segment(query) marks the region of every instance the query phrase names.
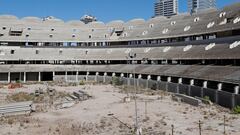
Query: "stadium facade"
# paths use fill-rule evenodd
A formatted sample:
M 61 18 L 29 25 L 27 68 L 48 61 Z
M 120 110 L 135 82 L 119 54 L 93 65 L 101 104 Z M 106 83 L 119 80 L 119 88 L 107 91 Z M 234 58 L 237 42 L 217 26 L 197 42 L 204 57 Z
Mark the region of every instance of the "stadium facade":
M 191 15 L 187 14 L 178 15 L 167 18 L 162 16 L 153 18 L 146 21 L 142 19 L 135 19 L 125 22 L 118 20 L 105 24 L 101 22 L 94 22 L 86 24 L 80 21 L 74 21 L 64 22 L 53 17 L 44 20 L 36 17 L 27 17 L 19 19 L 15 16 L 7 15 L 0 16 L 0 82 L 5 83 L 15 82 L 19 80 L 23 82 L 42 81 L 58 81 L 77 82 L 81 80 L 94 80 L 98 82 L 111 82 L 113 76 L 119 77 L 122 82 L 127 85 L 133 85 L 135 81 L 137 86 L 159 90 L 165 90 L 171 92 L 184 94 L 192 96 L 203 97 L 207 96 L 215 103 L 225 107 L 232 108 L 240 104 L 239 86 L 240 78 L 240 2 L 220 10 L 212 9 Z
M 157 0 L 155 3 L 154 8 L 155 12 L 155 16 L 163 16 L 170 17 L 174 15 L 177 15 L 178 13 L 178 0 Z
M 188 0 L 188 9 L 189 13 L 196 13 L 196 12 L 210 8 L 216 8 L 216 0 Z

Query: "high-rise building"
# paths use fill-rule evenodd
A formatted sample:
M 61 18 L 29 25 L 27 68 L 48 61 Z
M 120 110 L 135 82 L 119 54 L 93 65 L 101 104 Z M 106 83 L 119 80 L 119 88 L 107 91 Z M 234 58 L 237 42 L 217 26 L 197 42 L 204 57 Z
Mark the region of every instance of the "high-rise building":
M 216 0 L 188 0 L 188 12 L 193 13 L 197 12 L 204 9 L 211 8 L 216 8 Z
M 168 17 L 178 14 L 178 0 L 157 0 L 155 3 L 155 16 L 164 16 Z

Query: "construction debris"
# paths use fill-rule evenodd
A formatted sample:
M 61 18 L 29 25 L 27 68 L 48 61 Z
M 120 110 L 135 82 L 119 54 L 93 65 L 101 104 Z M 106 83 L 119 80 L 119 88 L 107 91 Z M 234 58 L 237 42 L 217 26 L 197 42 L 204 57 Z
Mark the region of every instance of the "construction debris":
M 21 88 L 22 86 L 22 84 L 20 83 L 11 83 L 8 85 L 8 89 L 12 89 Z
M 175 93 L 177 94 L 173 94 L 172 98 L 174 101 L 178 101 L 179 103 L 179 101 L 184 102 L 191 105 L 196 106 L 198 106 L 202 103 L 201 100 L 197 99 L 193 97 L 188 96 L 183 94 L 179 94 Z
M 35 111 L 35 106 L 34 108 L 33 103 L 32 101 L 28 101 L 26 102 L 21 102 L 8 104 L 0 106 L 0 117 L 6 116 L 21 115 L 26 114 L 24 115 L 29 114 L 33 111 Z
M 77 97 L 79 100 L 79 101 L 83 101 L 89 99 L 90 97 L 90 95 L 83 91 L 80 90 L 76 92 L 73 92 L 73 95 Z

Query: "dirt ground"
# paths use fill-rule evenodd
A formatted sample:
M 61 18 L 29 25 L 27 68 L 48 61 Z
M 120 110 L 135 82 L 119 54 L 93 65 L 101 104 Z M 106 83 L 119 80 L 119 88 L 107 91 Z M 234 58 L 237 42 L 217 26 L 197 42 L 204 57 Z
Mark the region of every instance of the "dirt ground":
M 71 92 L 79 90 L 85 91 L 94 98 L 80 102 L 71 108 L 63 109 L 50 109 L 44 112 L 35 112 L 30 115 L 32 116 L 19 116 L 4 118 L 0 118 L 0 135 L 59 135 L 129 135 L 133 134 L 132 133 L 135 121 L 135 108 L 134 99 L 129 102 L 124 102 L 124 98 L 127 94 L 123 93 L 121 89 L 110 85 L 85 85 L 81 86 L 50 86 L 58 91 L 64 92 Z M 224 127 L 223 120 L 226 115 L 226 122 L 225 127 L 227 135 L 240 135 L 240 116 L 229 113 L 231 111 L 215 105 L 212 106 L 204 105 L 200 107 L 196 107 L 183 103 L 172 101 L 170 94 L 159 92 L 151 94 L 147 93 L 137 94 L 138 122 L 144 135 L 171 135 L 172 131 L 172 126 L 173 124 L 174 135 L 199 135 L 199 120 L 201 120 L 201 131 L 202 135 L 223 135 Z M 45 89 L 47 85 L 39 84 L 33 84 L 31 85 L 26 85 L 22 88 L 13 90 L 9 90 L 6 88 L 0 88 L 0 103 L 4 103 L 6 95 L 22 92 L 26 92 L 30 93 L 39 88 Z

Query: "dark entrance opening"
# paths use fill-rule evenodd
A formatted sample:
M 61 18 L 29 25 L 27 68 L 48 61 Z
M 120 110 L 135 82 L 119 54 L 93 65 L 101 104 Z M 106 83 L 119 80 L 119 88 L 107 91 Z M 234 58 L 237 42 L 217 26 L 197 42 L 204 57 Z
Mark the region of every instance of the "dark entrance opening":
M 53 73 L 51 72 L 42 72 L 41 75 L 41 81 L 53 81 Z

